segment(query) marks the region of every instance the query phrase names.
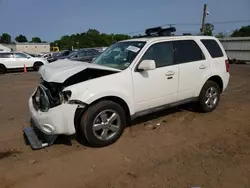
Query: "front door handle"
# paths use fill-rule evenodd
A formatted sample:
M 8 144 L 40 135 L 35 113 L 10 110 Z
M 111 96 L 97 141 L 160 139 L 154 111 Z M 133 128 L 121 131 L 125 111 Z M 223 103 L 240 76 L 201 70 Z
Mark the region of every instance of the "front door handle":
M 206 65 L 202 65 L 198 68 L 202 69 L 206 69 Z
M 169 71 L 164 75 L 168 76 L 172 76 L 176 73 L 173 71 Z

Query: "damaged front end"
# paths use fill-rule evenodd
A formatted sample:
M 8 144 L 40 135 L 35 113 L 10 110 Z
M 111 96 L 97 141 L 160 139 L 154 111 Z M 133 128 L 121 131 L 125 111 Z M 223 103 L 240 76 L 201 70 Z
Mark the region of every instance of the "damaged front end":
M 29 100 L 29 109 L 32 123 L 30 127 L 25 127 L 24 132 L 30 144 L 33 149 L 40 149 L 52 145 L 56 139 L 58 135 L 62 134 L 67 135 L 71 135 L 75 134 L 75 127 L 74 123 L 76 108 L 84 108 L 85 104 L 80 101 L 71 101 L 70 99 L 72 92 L 68 90 L 64 91 L 66 87 L 93 79 L 112 74 L 119 72 L 114 71 L 88 68 L 74 74 L 65 79 L 60 84 L 59 82 L 47 81 L 42 77 L 40 84 Z

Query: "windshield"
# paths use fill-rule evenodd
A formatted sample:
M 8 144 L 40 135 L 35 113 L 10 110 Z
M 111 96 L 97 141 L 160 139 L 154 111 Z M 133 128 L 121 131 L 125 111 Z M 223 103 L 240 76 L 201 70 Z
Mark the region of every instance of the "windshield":
M 138 41 L 130 41 L 126 42 L 119 42 L 112 45 L 96 58 L 92 63 L 97 64 L 98 64 L 110 67 L 115 68 L 122 70 L 126 69 L 132 62 L 143 47 L 144 46 L 146 42 Z
M 31 54 L 26 52 L 24 53 L 32 57 L 37 57 L 33 54 Z
M 72 58 L 76 56 L 78 53 L 79 52 L 73 52 L 67 56 L 69 57 L 67 58 Z

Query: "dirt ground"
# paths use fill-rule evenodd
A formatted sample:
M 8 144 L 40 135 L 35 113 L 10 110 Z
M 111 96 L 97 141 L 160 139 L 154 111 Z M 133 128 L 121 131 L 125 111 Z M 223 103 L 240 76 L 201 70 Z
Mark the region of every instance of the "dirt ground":
M 210 188 L 243 188 L 250 187 L 250 65 L 231 65 L 231 78 L 229 87 L 223 95 L 218 109 L 211 113 L 205 114 L 194 112 L 187 107 L 170 110 L 139 119 L 130 127 L 126 129 L 122 137 L 113 145 L 105 148 L 97 149 L 84 146 L 73 140 L 69 142 L 63 137 L 53 146 L 42 150 L 34 151 L 24 143 L 22 129 L 29 124 L 27 100 L 39 82 L 39 78 L 37 72 L 19 73 L 11 73 L 0 76 L 0 188 L 84 188 L 112 188 L 133 187 L 140 188 L 155 187 L 189 188 L 193 187 Z

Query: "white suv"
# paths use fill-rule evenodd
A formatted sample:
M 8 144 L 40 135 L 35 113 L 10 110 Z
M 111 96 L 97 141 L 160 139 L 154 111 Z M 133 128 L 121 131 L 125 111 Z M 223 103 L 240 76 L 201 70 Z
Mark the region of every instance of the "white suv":
M 24 64 L 27 68 L 33 68 L 34 70 L 38 70 L 40 66 L 45 65 L 43 64 L 48 64 L 48 62 L 47 60 L 42 58 L 34 57 L 32 55 L 22 52 L 1 52 L 0 55 L 0 74 L 2 74 L 6 72 L 7 70 L 12 69 L 17 69 L 24 68 Z
M 39 149 L 52 144 L 57 135 L 63 134 L 67 135 L 71 135 L 75 134 L 84 137 L 93 147 L 100 147 L 109 145 L 115 142 L 122 134 L 124 129 L 131 119 L 167 108 L 190 102 L 196 102 L 202 112 L 211 112 L 216 108 L 220 100 L 220 95 L 228 85 L 230 75 L 227 56 L 221 44 L 215 37 L 201 36 L 165 36 L 161 37 L 149 37 L 126 40 L 113 44 L 91 63 L 78 62 L 67 60 L 59 60 L 51 64 L 45 65 L 40 68 L 39 72 L 41 76 L 41 83 L 29 99 L 29 108 L 33 126 L 23 129 L 33 149 Z M 41 141 L 37 135 L 42 133 L 46 141 Z

